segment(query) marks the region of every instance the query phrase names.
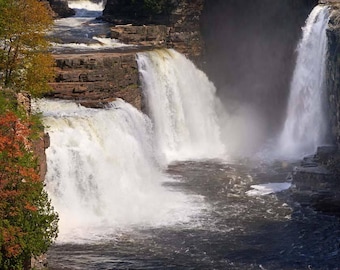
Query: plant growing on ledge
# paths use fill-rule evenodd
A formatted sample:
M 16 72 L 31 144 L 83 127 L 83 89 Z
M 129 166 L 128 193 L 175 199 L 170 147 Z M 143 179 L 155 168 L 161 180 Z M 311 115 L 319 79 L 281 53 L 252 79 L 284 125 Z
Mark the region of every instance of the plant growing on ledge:
M 57 227 L 58 217 L 51 204 L 43 187 L 43 183 L 40 178 L 37 160 L 32 151 L 31 138 L 35 136 L 30 119 L 21 111 L 11 93 L 6 91 L 0 92 L 0 269 L 6 270 L 19 269 L 30 269 L 30 259 L 47 251 L 48 248 L 57 235 Z
M 123 1 L 117 1 L 115 4 L 115 12 L 117 16 L 123 15 L 127 17 L 133 17 L 137 18 L 142 17 L 148 17 L 161 14 L 166 14 L 170 13 L 174 6 L 174 5 L 172 0 L 125 0 Z
M 53 78 L 53 67 L 54 61 L 51 55 L 47 52 L 49 43 L 45 36 L 47 31 L 52 27 L 53 20 L 49 12 L 44 3 L 37 0 L 0 0 L 0 82 L 3 86 L 12 88 L 18 91 L 23 90 L 28 91 L 34 96 L 39 96 L 46 92 L 49 88 L 47 83 Z
M 157 14 L 166 13 L 170 12 L 173 7 L 172 1 L 170 0 L 144 0 L 144 9 L 147 14 Z

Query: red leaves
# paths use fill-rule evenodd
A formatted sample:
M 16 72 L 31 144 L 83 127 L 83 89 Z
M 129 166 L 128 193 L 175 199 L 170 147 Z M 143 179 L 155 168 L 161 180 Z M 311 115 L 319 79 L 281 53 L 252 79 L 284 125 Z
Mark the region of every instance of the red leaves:
M 12 112 L 8 112 L 0 117 L 0 152 L 4 152 L 8 153 L 11 157 L 22 156 L 21 149 L 23 147 L 27 149 L 30 147 L 30 142 L 29 144 L 28 137 L 30 132 L 28 127 L 29 125 L 21 120 Z
M 25 206 L 24 206 L 26 210 L 32 211 L 33 212 L 37 211 L 37 207 L 34 206 L 27 202 Z
M 3 237 L 3 243 L 0 247 L 2 251 L 7 258 L 13 258 L 21 254 L 23 247 L 23 241 L 21 240 L 24 234 L 20 225 L 17 220 L 24 219 L 27 214 L 37 211 L 37 207 L 32 204 L 29 200 L 30 196 L 36 191 L 36 184 L 40 179 L 39 175 L 34 165 L 34 159 L 30 151 L 31 144 L 29 140 L 30 132 L 28 121 L 20 119 L 12 112 L 7 112 L 0 116 L 0 220 L 6 222 L 3 226 L 0 221 L 0 240 Z
M 3 254 L 7 257 L 14 257 L 20 254 L 22 251 L 19 241 L 20 238 L 23 234 L 20 228 L 11 226 L 12 227 L 6 228 L 5 227 L 2 231 L 2 236 L 4 240 L 4 248 L 5 254 Z

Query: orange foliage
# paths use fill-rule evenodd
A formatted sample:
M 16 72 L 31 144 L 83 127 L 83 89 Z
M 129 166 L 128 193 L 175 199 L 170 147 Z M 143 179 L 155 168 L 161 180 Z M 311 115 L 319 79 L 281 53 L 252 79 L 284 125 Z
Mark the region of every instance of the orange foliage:
M 28 155 L 31 144 L 28 138 L 30 134 L 29 126 L 28 122 L 19 118 L 12 112 L 8 112 L 0 116 L 0 221 L 8 221 L 0 227 L 0 236 L 3 240 L 2 251 L 7 258 L 15 257 L 22 252 L 23 248 L 21 239 L 24 234 L 23 233 L 19 223 L 17 226 L 13 221 L 24 212 L 36 212 L 38 208 L 28 201 L 27 195 L 34 192 L 34 184 L 40 180 L 37 170 L 31 166 L 32 156 Z

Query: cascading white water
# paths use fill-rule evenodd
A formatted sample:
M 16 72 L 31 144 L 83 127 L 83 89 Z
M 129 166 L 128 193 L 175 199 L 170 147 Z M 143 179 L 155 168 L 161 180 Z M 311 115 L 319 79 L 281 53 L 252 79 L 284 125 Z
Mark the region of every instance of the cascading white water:
M 78 0 L 80 1 L 74 0 L 68 0 L 68 6 L 76 11 L 76 17 L 93 17 L 100 16 L 104 8 L 104 2 L 102 1 L 98 3 L 95 3 L 88 0 Z
M 139 53 L 137 59 L 143 87 L 148 113 L 154 123 L 155 141 L 157 147 L 164 155 L 166 163 L 176 160 L 199 159 L 220 157 L 224 152 L 224 146 L 220 140 L 220 133 L 215 110 L 216 105 L 215 88 L 204 73 L 196 68 L 195 65 L 181 54 L 171 49 Z
M 155 156 L 152 138 L 151 122 L 149 118 L 130 105 L 120 100 L 113 103 L 110 109 L 93 109 L 85 108 L 70 102 L 39 100 L 36 105 L 43 114 L 43 119 L 46 130 L 50 134 L 51 146 L 46 150 L 48 170 L 46 178 L 46 187 L 53 204 L 60 216 L 60 233 L 58 241 L 72 241 L 91 240 L 111 234 L 116 230 L 137 225 L 141 226 L 146 225 L 150 226 L 167 225 L 183 222 L 188 222 L 193 215 L 197 214 L 200 198 L 172 191 L 162 186 L 165 181 L 175 181 L 162 174 Z
M 95 19 L 101 16 L 104 8 L 104 1 L 102 1 L 95 3 L 88 0 L 68 0 L 68 6 L 74 10 L 76 14 L 74 16 L 55 20 L 53 31 L 50 34 L 55 42 L 53 43 L 53 50 L 56 52 L 86 50 L 112 50 L 113 48 L 130 46 L 117 41 L 118 40 L 105 37 L 110 30 L 110 25 Z
M 298 55 L 295 69 L 292 81 L 286 121 L 279 141 L 279 149 L 280 155 L 287 157 L 298 157 L 315 152 L 317 146 L 324 143 L 326 126 L 325 121 L 325 115 L 323 106 L 324 98 L 325 70 L 325 60 L 327 49 L 327 40 L 326 33 L 329 17 L 329 12 L 327 6 L 316 6 L 307 19 L 306 24 L 303 30 L 303 36 L 298 47 Z

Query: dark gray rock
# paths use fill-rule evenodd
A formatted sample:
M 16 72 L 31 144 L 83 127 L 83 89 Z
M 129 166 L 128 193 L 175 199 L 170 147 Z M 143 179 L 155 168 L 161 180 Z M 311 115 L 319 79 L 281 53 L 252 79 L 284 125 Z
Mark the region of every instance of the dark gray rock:
M 75 11 L 73 9 L 69 8 L 67 0 L 48 0 L 49 3 L 51 7 L 55 14 L 55 17 L 63 18 L 64 17 L 69 17 L 75 15 Z
M 340 183 L 339 174 L 334 169 L 332 165 L 337 164 L 335 167 L 338 167 L 337 158 L 338 155 L 336 151 L 337 147 L 331 146 L 323 146 L 318 148 L 316 155 L 306 157 L 302 160 L 301 165 L 295 168 L 292 174 L 292 191 L 294 199 L 304 206 L 309 206 L 319 211 L 334 215 L 340 216 Z

